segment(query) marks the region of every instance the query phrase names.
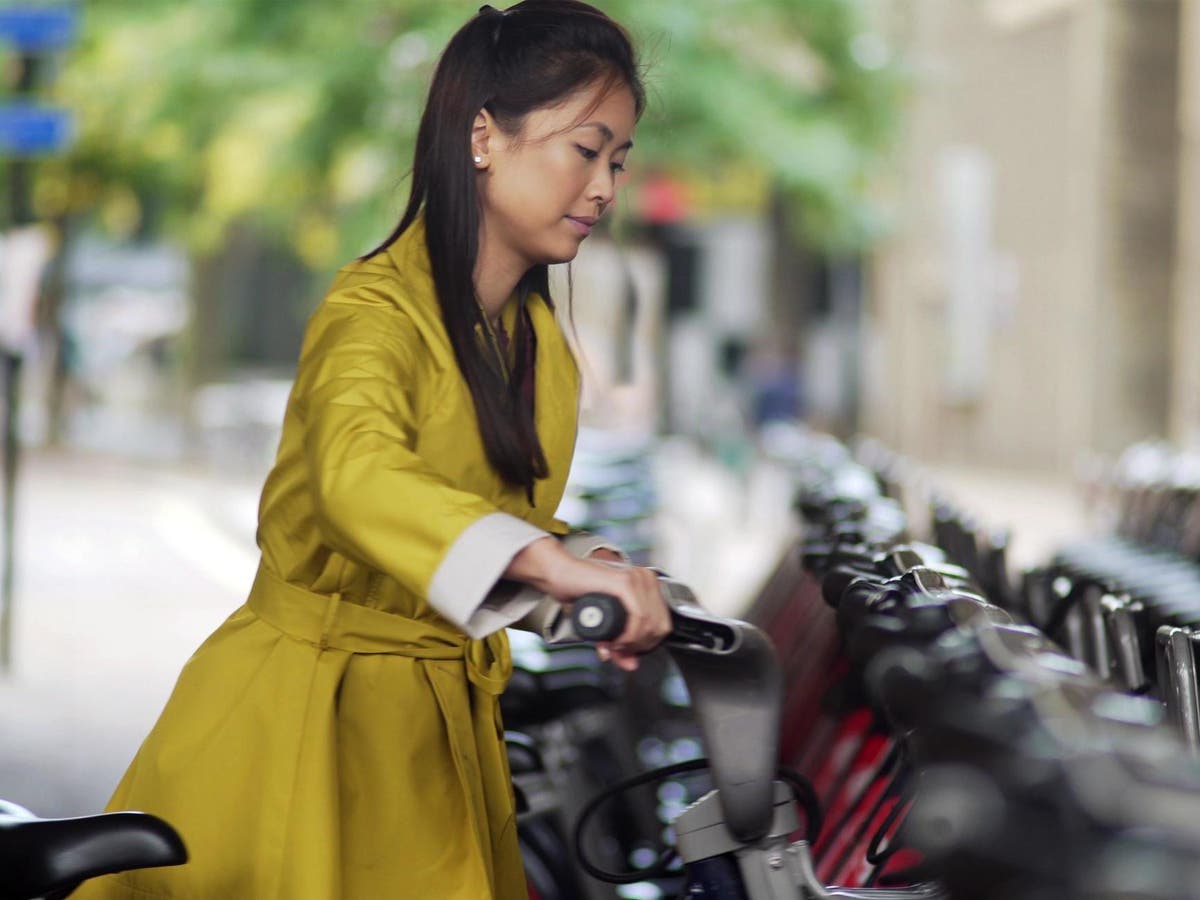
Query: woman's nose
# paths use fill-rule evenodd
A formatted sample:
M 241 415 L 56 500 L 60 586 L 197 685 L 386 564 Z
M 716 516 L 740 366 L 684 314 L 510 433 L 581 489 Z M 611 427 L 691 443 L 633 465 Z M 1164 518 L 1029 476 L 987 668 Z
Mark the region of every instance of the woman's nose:
M 601 211 L 609 205 L 614 197 L 616 176 L 606 169 L 591 181 L 588 187 L 588 199 L 599 206 Z

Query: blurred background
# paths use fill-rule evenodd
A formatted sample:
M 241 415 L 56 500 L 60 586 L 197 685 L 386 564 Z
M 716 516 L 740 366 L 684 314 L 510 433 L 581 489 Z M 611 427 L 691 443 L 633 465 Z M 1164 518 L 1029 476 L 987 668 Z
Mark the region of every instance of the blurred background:
M 733 613 L 753 598 L 794 527 L 788 467 L 780 460 L 779 426 L 872 438 L 912 461 L 929 483 L 1013 534 L 1013 565 L 1042 558 L 1057 541 L 1089 529 L 1089 490 L 1109 462 L 1140 441 L 1197 449 L 1200 424 L 1200 0 L 595 0 L 634 34 L 646 63 L 650 100 L 608 230 L 591 237 L 572 266 L 574 326 L 585 376 L 583 429 L 563 518 L 602 530 L 691 585 L 710 607 Z M 4 672 L 0 675 L 0 794 L 47 815 L 89 813 L 103 805 L 194 647 L 244 598 L 257 562 L 254 534 L 258 491 L 271 463 L 304 325 L 339 266 L 376 245 L 399 218 L 420 108 L 438 51 L 476 6 L 435 0 L 220 0 L 92 0 L 86 4 L 0 3 L 0 169 L 0 355 L 5 380 Z

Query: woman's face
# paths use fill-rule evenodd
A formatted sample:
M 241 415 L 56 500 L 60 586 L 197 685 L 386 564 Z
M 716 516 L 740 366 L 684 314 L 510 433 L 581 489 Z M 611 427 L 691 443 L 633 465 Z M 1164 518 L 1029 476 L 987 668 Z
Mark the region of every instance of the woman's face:
M 518 135 L 505 135 L 490 117 L 482 113 L 473 133 L 473 152 L 483 160 L 477 164 L 483 209 L 483 245 L 488 253 L 508 256 L 512 264 L 525 269 L 537 264 L 555 264 L 572 260 L 597 219 L 609 208 L 613 200 L 616 182 L 632 144 L 636 106 L 629 88 L 615 85 L 601 98 L 599 86 L 592 86 L 569 97 L 558 106 L 536 110 L 527 116 Z

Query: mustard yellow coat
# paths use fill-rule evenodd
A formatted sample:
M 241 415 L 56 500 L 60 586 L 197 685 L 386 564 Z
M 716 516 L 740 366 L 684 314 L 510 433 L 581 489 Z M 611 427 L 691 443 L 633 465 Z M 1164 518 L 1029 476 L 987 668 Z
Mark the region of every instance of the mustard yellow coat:
M 420 221 L 384 252 L 344 268 L 308 326 L 276 463 L 262 494 L 258 540 L 263 560 L 248 600 L 201 646 L 184 668 L 167 706 L 116 790 L 110 809 L 140 809 L 160 815 L 179 829 L 192 857 L 186 866 L 126 873 L 86 884 L 78 898 L 176 898 L 180 900 L 527 900 L 515 829 L 514 808 L 497 701 L 512 669 L 502 625 L 516 617 L 510 610 L 476 610 L 479 587 L 495 580 L 516 547 L 545 533 L 567 530 L 552 517 L 561 496 L 577 430 L 578 371 L 553 313 L 539 296 L 527 301 L 537 339 L 535 418 L 552 473 L 536 486 L 532 506 L 522 490 L 505 487 L 486 462 L 469 393 L 459 375 L 435 297 Z M 515 319 L 515 297 L 505 315 Z M 430 600 L 441 590 L 441 610 Z

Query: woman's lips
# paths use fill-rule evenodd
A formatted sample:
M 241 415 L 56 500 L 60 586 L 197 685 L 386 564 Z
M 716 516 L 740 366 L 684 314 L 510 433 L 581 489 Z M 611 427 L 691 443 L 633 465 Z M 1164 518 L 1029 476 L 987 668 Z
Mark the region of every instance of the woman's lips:
M 594 217 L 579 217 L 567 216 L 566 218 L 577 230 L 582 236 L 586 237 L 590 232 L 596 220 Z

